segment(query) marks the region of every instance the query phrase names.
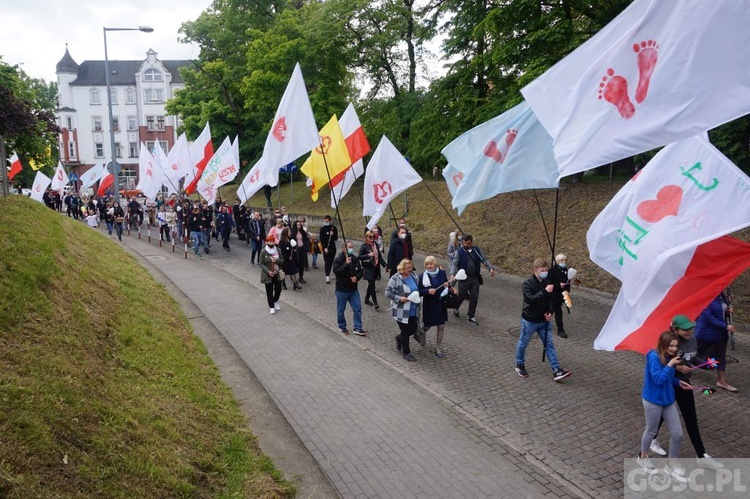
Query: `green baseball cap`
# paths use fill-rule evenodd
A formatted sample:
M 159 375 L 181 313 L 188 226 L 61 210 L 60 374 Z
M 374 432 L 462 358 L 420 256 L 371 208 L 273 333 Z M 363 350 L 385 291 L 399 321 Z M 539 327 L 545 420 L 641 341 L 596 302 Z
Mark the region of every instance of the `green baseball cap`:
M 695 322 L 692 322 L 687 316 L 683 315 L 676 315 L 672 320 L 672 326 L 679 329 L 683 330 L 687 330 L 692 329 L 696 326 Z

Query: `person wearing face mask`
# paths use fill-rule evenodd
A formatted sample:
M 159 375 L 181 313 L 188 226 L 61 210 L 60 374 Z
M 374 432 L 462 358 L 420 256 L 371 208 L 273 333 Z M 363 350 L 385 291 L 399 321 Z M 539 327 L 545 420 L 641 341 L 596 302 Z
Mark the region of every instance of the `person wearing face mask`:
M 341 252 L 336 255 L 332 267 L 335 277 L 337 312 L 337 323 L 340 334 L 349 335 L 345 314 L 346 303 L 349 303 L 353 311 L 353 334 L 361 336 L 367 336 L 367 332 L 362 327 L 362 311 L 361 300 L 358 289 L 358 283 L 363 277 L 362 265 L 351 241 L 347 241 Z
M 447 256 L 449 261 L 453 260 L 458 250 L 462 246 L 463 240 L 463 234 L 461 230 L 458 230 L 449 234 L 449 243 L 447 249 Z
M 407 229 L 401 226 L 398 230 L 397 235 L 391 240 L 387 258 L 387 263 L 386 268 L 389 272 L 391 277 L 396 274 L 398 265 L 403 259 L 412 260 L 409 256 L 409 246 L 407 240 Z
M 550 268 L 548 272 L 548 279 L 554 287 L 550 298 L 552 310 L 554 315 L 557 329 L 557 334 L 564 339 L 568 337 L 564 329 L 563 320 L 563 306 L 564 300 L 563 295 L 563 291 L 570 292 L 570 283 L 568 278 L 567 259 L 566 255 L 562 254 L 558 254 L 555 258 L 555 262 Z
M 460 304 L 467 299 L 469 300 L 469 305 L 467 313 L 467 322 L 474 325 L 478 325 L 475 315 L 478 302 L 480 285 L 484 284 L 481 274 L 481 265 L 484 264 L 488 269 L 491 277 L 494 277 L 495 271 L 484 256 L 480 248 L 473 245 L 473 237 L 467 233 L 463 238 L 462 245 L 457 251 L 451 263 L 451 281 L 459 270 L 463 269 L 467 276 L 465 280 L 458 282 L 458 288 L 459 306 L 454 309 L 454 315 L 458 318 Z
M 406 219 L 402 217 L 399 220 L 396 228 L 392 231 L 391 236 L 391 243 L 395 239 L 400 237 L 399 233 L 401 229 L 404 229 L 406 235 L 404 239 L 408 247 L 408 253 L 402 258 L 412 259 L 414 254 L 411 233 L 407 226 Z M 399 260 L 396 264 L 398 264 Z
M 425 272 L 419 276 L 418 282 L 420 295 L 423 297 L 422 308 L 423 314 L 422 318 L 425 331 L 434 326 L 438 329 L 436 335 L 435 356 L 438 358 L 443 358 L 442 343 L 444 335 L 445 325 L 448 319 L 447 311 L 441 299 L 441 293 L 446 290 L 449 283 L 445 271 L 437 266 L 437 262 L 435 256 L 428 256 L 424 261 Z
M 330 274 L 334 260 L 336 256 L 336 242 L 338 238 L 337 227 L 331 223 L 331 217 L 327 214 L 324 218 L 324 224 L 319 233 L 319 240 L 323 248 L 324 267 L 326 283 L 330 283 Z
M 282 291 L 281 280 L 278 272 L 284 262 L 283 256 L 276 246 L 276 242 L 273 236 L 268 236 L 265 241 L 265 245 L 261 251 L 259 258 L 261 271 L 260 274 L 260 282 L 265 285 L 267 300 L 271 316 L 281 309 L 278 302 Z
M 560 367 L 557 357 L 552 336 L 549 332 L 549 324 L 553 315 L 551 311 L 550 296 L 553 291 L 554 287 L 548 280 L 548 264 L 544 259 L 538 258 L 533 263 L 533 275 L 522 284 L 523 305 L 520 334 L 516 352 L 516 373 L 523 378 L 527 378 L 528 374 L 525 368 L 525 353 L 534 333 L 538 334 L 542 342 L 553 373 L 553 381 L 559 381 L 569 376 L 571 372 Z

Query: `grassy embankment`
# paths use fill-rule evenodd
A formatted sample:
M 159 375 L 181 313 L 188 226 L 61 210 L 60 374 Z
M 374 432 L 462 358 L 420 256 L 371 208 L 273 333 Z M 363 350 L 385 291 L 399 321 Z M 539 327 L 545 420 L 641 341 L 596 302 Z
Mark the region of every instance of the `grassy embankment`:
M 475 243 L 479 245 L 495 267 L 507 273 L 523 276 L 530 274 L 533 259 L 539 257 L 550 259 L 551 253 L 537 201 L 552 237 L 555 202 L 555 190 L 539 190 L 535 196 L 532 190 L 503 194 L 482 202 L 470 205 L 459 218 L 452 209 L 452 214 L 464 231 L 475 236 Z M 577 269 L 582 286 L 614 294 L 619 291 L 619 281 L 589 260 L 586 242 L 586 232 L 594 219 L 623 185 L 625 180 L 610 182 L 594 176 L 587 176 L 583 184 L 563 183 L 559 196 L 556 253 L 565 253 L 568 257 L 568 265 Z M 430 192 L 434 192 L 446 208 L 450 209 L 451 197 L 443 180 L 428 180 L 407 190 L 408 218 L 416 250 L 444 257 L 448 241 L 448 233 L 456 228 Z M 319 201 L 313 204 L 303 181 L 295 181 L 291 194 L 287 176 L 282 174 L 281 203 L 291 212 L 318 215 L 330 214 L 335 217 L 334 210 L 330 206 L 330 195 L 327 189 L 321 193 Z M 361 238 L 365 222 L 356 185 L 342 201 L 340 211 L 347 236 Z M 745 272 L 732 286 L 739 321 L 750 322 L 750 272 Z M 403 193 L 391 204 L 397 218 L 404 214 L 405 205 Z M 236 185 L 222 187 L 223 199 L 234 201 Z M 388 239 L 394 223 L 385 216 L 379 222 Z M 249 205 L 259 207 L 266 205 L 262 191 L 250 199 Z M 750 241 L 750 229 L 732 235 L 746 241 Z M 278 196 L 275 188 L 272 201 L 277 204 Z M 358 183 L 361 191 L 362 179 Z
M 25 197 L 0 198 L 0 497 L 288 497 L 295 491 L 260 450 L 235 401 L 186 319 L 170 296 L 134 259 L 106 237 Z

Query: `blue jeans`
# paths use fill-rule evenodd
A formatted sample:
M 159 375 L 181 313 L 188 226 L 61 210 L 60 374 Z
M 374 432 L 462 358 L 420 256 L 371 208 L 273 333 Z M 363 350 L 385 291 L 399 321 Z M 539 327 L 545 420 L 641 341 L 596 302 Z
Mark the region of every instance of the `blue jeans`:
M 534 333 L 537 333 L 544 344 L 546 338 L 546 354 L 553 372 L 557 372 L 560 367 L 556 354 L 553 339 L 552 329 L 547 321 L 539 322 L 541 323 L 530 322 L 522 318 L 520 335 L 516 351 L 516 364 L 524 364 L 525 355 L 525 351 Z
M 263 242 L 254 238 L 253 238 L 251 242 L 252 244 L 251 263 L 255 263 L 256 259 L 257 254 L 258 263 L 260 263 L 260 253 L 262 249 Z
M 194 252 L 196 255 L 200 253 L 200 248 L 203 243 L 203 233 L 200 231 L 193 231 L 190 233 L 192 241 Z
M 361 307 L 361 302 L 359 292 L 358 290 L 350 291 L 346 291 L 336 290 L 337 312 L 337 320 L 339 329 L 346 329 L 347 326 L 345 314 L 345 310 L 347 302 L 350 304 L 353 311 L 353 320 L 354 330 L 357 331 L 362 330 Z
M 211 234 L 212 231 L 211 228 L 203 228 L 202 231 L 202 240 L 204 248 L 204 250 L 210 250 Z
M 312 265 L 313 267 L 317 267 L 317 260 L 319 253 L 313 253 L 312 260 Z
M 113 235 L 112 234 L 114 227 L 114 222 L 108 221 L 106 221 L 107 229 L 109 235 Z

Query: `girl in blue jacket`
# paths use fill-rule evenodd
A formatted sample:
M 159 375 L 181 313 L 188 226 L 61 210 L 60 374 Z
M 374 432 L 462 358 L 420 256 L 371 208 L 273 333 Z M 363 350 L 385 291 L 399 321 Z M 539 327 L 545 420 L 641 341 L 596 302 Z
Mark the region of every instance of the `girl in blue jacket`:
M 681 362 L 681 358 L 677 354 L 679 342 L 676 334 L 670 331 L 665 331 L 660 335 L 657 348 L 647 353 L 642 394 L 642 401 L 645 413 L 646 427 L 642 436 L 640 453 L 636 461 L 647 473 L 653 474 L 658 472 L 648 457 L 647 451 L 657 431 L 661 417 L 666 423 L 670 434 L 669 459 L 678 458 L 682 436 L 682 428 L 678 412 L 675 403 L 675 388 L 693 389 L 689 384 L 675 378 L 675 366 Z M 668 468 L 667 472 L 678 481 L 685 482 L 684 470 L 680 468 Z

